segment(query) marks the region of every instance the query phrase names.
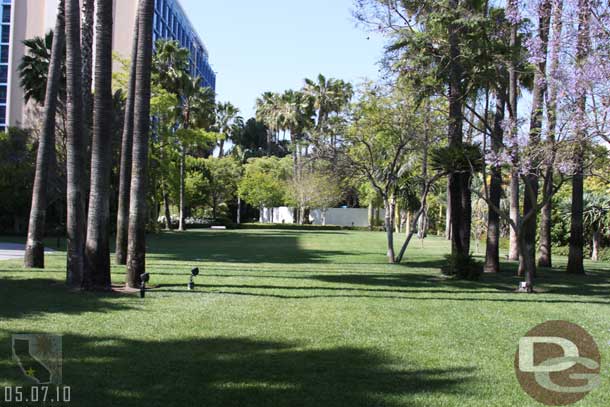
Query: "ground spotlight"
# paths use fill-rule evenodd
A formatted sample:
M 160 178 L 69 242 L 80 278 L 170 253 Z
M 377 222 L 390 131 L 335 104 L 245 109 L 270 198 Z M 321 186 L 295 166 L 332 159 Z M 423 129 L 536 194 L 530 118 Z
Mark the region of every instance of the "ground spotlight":
M 193 290 L 195 288 L 194 277 L 198 276 L 199 272 L 199 268 L 193 268 L 191 271 L 191 273 L 190 280 L 188 284 L 188 288 L 189 290 Z
M 143 298 L 145 297 L 146 283 L 149 282 L 150 278 L 150 274 L 148 273 L 144 273 L 140 275 L 141 282 L 140 287 L 140 297 Z

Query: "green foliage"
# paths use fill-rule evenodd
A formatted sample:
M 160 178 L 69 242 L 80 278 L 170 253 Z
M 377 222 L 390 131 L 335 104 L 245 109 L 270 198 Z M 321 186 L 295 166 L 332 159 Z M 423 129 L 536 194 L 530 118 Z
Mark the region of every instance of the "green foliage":
M 450 146 L 433 149 L 431 152 L 431 165 L 436 171 L 449 174 L 452 173 L 474 173 L 482 171 L 484 160 L 480 146 L 475 144 L 464 143 L 461 147 L 454 147 Z
M 483 271 L 483 267 L 482 263 L 477 261 L 473 256 L 469 255 L 465 256 L 460 254 L 451 254 L 445 256 L 446 262 L 441 268 L 441 272 L 445 275 L 454 277 L 458 279 L 478 281 Z
M 256 208 L 263 206 L 268 207 L 275 207 L 283 204 L 286 196 L 286 182 L 290 173 L 290 168 L 286 167 L 287 160 L 282 160 L 276 157 L 266 157 L 250 159 L 246 165 L 244 175 L 238 186 L 238 194 L 248 204 Z
M 20 84 L 24 92 L 24 99 L 26 103 L 32 100 L 43 106 L 46 93 L 46 89 L 49 65 L 51 57 L 53 37 L 53 31 L 51 30 L 43 37 L 36 37 L 23 41 L 26 51 L 18 68 L 20 79 Z M 59 95 L 60 100 L 65 100 L 66 90 L 65 55 L 62 59 L 62 73 L 60 78 Z
M 7 132 L 0 133 L 0 196 L 4 197 L 0 202 L 0 229 L 9 229 L 9 225 L 14 226 L 19 230 L 26 225 L 14 225 L 15 220 L 24 222 L 28 215 L 32 193 L 36 159 L 36 146 L 32 144 L 29 133 L 23 130 L 10 127 Z

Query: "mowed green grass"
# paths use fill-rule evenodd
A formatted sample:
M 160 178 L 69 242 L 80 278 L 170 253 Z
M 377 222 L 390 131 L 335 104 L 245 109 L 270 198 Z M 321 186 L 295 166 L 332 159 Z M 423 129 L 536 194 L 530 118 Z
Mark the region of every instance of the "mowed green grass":
M 72 388 L 72 406 L 409 406 L 538 406 L 522 391 L 515 377 L 513 364 L 519 338 L 540 322 L 559 319 L 571 321 L 585 327 L 597 341 L 603 357 L 603 386 L 589 395 L 579 406 L 610 406 L 610 266 L 588 263 L 589 276 L 566 276 L 561 269 L 565 259 L 558 259 L 558 270 L 541 270 L 538 280 L 539 293 L 532 295 L 513 293 L 520 279 L 514 277 L 514 264 L 504 264 L 506 272 L 498 276 L 486 275 L 477 283 L 444 279 L 438 270 L 449 247 L 445 239 L 435 238 L 413 242 L 403 266 L 386 265 L 383 233 L 335 231 L 323 232 L 245 230 L 241 231 L 196 231 L 149 236 L 148 268 L 154 287 L 143 300 L 136 295 L 69 292 L 63 285 L 65 256 L 61 253 L 47 257 L 49 267 L 44 271 L 23 270 L 19 261 L 0 262 L 0 386 L 24 383 L 11 357 L 10 338 L 11 333 L 63 333 L 64 382 Z M 194 265 L 202 269 L 195 292 L 187 291 L 188 274 Z M 124 282 L 124 267 L 113 267 L 113 281 L 117 284 Z

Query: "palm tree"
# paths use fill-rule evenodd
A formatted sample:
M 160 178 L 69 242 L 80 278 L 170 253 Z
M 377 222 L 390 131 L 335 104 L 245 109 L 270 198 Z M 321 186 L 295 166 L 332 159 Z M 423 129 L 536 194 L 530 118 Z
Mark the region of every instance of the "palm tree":
M 85 167 L 85 156 L 83 135 L 84 131 L 83 120 L 82 73 L 80 31 L 80 21 L 79 0 L 66 0 L 65 12 L 66 16 L 66 48 L 67 92 L 67 237 L 68 241 L 67 254 L 67 282 L 69 286 L 80 287 L 83 281 L 84 271 L 84 244 L 86 215 L 85 214 L 85 189 L 84 185 Z
M 32 202 L 29 222 L 28 235 L 24 259 L 24 266 L 30 268 L 44 268 L 44 244 L 43 240 L 46 215 L 48 178 L 50 163 L 54 161 L 55 147 L 55 123 L 58 95 L 60 84 L 62 61 L 65 40 L 64 38 L 65 26 L 64 4 L 62 0 L 58 4 L 58 14 L 55 28 L 56 36 L 53 42 L 47 77 L 46 86 L 43 117 L 43 128 L 39 141 L 36 170 L 32 196 Z
M 179 86 L 178 90 L 178 94 L 181 101 L 180 112 L 180 125 L 183 130 L 188 130 L 193 126 L 199 128 L 208 128 L 213 120 L 211 117 L 215 109 L 214 95 L 213 91 L 207 87 L 201 87 L 201 78 L 191 76 L 184 72 L 179 78 L 178 82 Z M 180 192 L 179 190 L 180 209 L 179 230 L 182 231 L 186 230 L 185 216 L 186 218 L 185 185 L 186 157 L 188 141 L 179 139 L 180 159 Z
M 134 109 L 134 127 L 132 159 L 132 176 L 131 183 L 127 270 L 127 287 L 137 288 L 140 284 L 141 276 L 145 271 L 146 241 L 146 223 L 147 219 L 146 196 L 148 153 L 148 138 L 150 126 L 151 73 L 152 59 L 152 45 L 154 0 L 141 0 L 138 9 L 138 47 L 137 60 L 131 62 L 136 64 L 136 79 Z
M 189 62 L 189 50 L 181 47 L 177 41 L 160 39 L 156 43 L 156 51 L 153 57 L 153 74 L 157 82 L 167 91 L 177 95 L 180 93 L 181 87 L 184 81 L 183 75 L 188 74 Z
M 96 0 L 95 90 L 94 105 L 91 171 L 91 176 L 85 257 L 86 262 L 85 275 L 85 288 L 107 290 L 111 287 L 110 268 L 109 233 L 109 203 L 110 181 L 112 162 L 112 121 L 107 118 L 112 117 L 113 105 L 112 82 L 112 44 L 113 22 L 113 0 Z
M 218 145 L 219 147 L 219 156 L 221 159 L 224 155 L 224 145 L 225 141 L 231 140 L 236 131 L 243 126 L 243 119 L 239 114 L 240 110 L 229 102 L 224 103 L 218 103 L 216 109 L 216 123 L 220 134 L 225 138 L 221 138 Z
M 132 147 L 133 141 L 134 113 L 134 108 L 136 69 L 135 61 L 137 60 L 138 48 L 138 18 L 136 18 L 134 33 L 129 81 L 127 95 L 121 152 L 119 190 L 117 214 L 116 253 L 116 263 L 122 265 L 126 265 L 127 259 L 127 250 L 128 230 L 131 172 Z
M 23 41 L 27 53 L 23 57 L 18 69 L 20 78 L 20 84 L 24 92 L 24 100 L 26 103 L 32 100 L 41 105 L 44 105 L 46 96 L 49 67 L 52 56 L 52 50 L 54 35 L 54 31 L 49 31 L 44 38 L 37 37 Z M 62 45 L 62 54 L 60 57 L 60 75 L 58 81 L 58 93 L 60 100 L 65 100 L 65 94 L 66 83 L 65 72 L 65 47 Z M 65 24 L 65 18 L 63 8 L 61 12 L 63 17 L 62 24 Z M 65 43 L 65 34 L 63 31 L 61 35 Z
M 316 81 L 309 79 L 305 79 L 304 93 L 313 100 L 313 106 L 316 111 L 316 130 L 321 133 L 324 129 L 330 114 L 336 112 L 340 112 L 349 102 L 353 96 L 353 86 L 349 83 L 335 79 L 327 79 L 324 75 L 320 74 Z
M 266 92 L 256 101 L 256 119 L 266 125 L 269 130 L 267 134 L 267 155 L 271 156 L 271 148 L 273 140 L 277 135 L 281 129 L 281 124 L 282 120 L 281 115 L 282 106 L 281 97 L 278 93 Z

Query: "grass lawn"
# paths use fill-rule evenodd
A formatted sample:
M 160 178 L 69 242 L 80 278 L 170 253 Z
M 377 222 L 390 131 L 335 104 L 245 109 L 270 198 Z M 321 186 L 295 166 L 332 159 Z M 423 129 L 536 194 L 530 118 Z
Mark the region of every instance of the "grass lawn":
M 560 269 L 540 271 L 536 295 L 512 293 L 518 284 L 513 264 L 505 264 L 505 274 L 484 277 L 476 283 L 445 280 L 438 271 L 449 244 L 439 237 L 413 243 L 402 266 L 385 265 L 383 233 L 335 231 L 321 232 L 245 230 L 237 231 L 194 231 L 183 234 L 163 234 L 149 237 L 148 267 L 155 287 L 144 300 L 134 295 L 78 293 L 68 291 L 63 285 L 65 256 L 61 252 L 47 257 L 47 271 L 23 271 L 20 261 L 0 261 L 0 386 L 24 382 L 11 357 L 10 340 L 11 333 L 63 333 L 64 382 L 72 388 L 72 406 L 200 406 L 204 407 L 227 406 L 537 406 L 521 389 L 514 375 L 513 362 L 519 338 L 540 322 L 561 318 L 581 325 L 594 336 L 602 353 L 602 386 L 590 394 L 579 406 L 609 406 L 610 398 L 610 265 L 587 263 L 589 275 L 582 277 L 566 276 Z M 195 293 L 185 289 L 192 266 L 201 268 Z M 124 268 L 114 267 L 113 282 L 124 282 Z

